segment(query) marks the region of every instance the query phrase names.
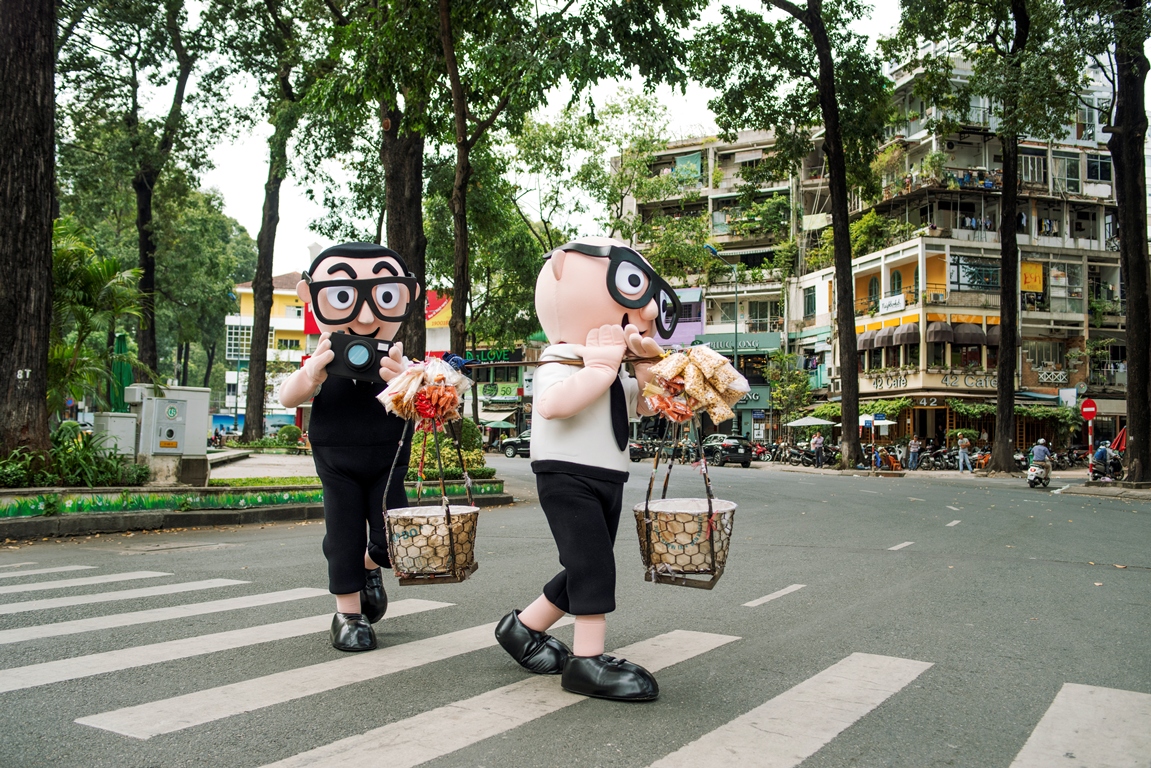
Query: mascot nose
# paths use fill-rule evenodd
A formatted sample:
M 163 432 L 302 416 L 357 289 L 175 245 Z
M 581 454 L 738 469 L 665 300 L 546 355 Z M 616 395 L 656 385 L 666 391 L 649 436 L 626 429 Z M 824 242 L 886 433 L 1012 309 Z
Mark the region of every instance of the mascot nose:
M 358 322 L 365 325 L 373 324 L 375 321 L 375 317 L 367 303 L 365 301 L 357 318 Z
M 654 299 L 640 310 L 640 317 L 645 320 L 652 320 L 656 318 L 659 312 L 656 300 Z

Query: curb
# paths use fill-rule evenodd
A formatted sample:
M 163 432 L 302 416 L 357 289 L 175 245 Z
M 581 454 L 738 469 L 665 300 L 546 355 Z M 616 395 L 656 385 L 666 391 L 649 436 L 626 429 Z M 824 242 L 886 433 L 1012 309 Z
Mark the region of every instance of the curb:
M 0 520 L 0 538 L 19 539 L 74 536 L 132 531 L 195 527 L 229 526 L 276 522 L 323 519 L 323 504 L 256 507 L 242 509 L 181 511 L 177 510 L 54 515 Z M 513 504 L 514 500 L 511 494 L 493 494 L 474 497 L 475 506 L 484 508 Z M 448 497 L 451 504 L 466 504 L 466 497 Z
M 1073 485 L 1060 492 L 1065 495 L 1079 495 L 1118 499 L 1128 501 L 1135 501 L 1146 502 L 1151 501 L 1151 491 L 1119 488 L 1112 488 L 1101 486 L 1091 486 Z

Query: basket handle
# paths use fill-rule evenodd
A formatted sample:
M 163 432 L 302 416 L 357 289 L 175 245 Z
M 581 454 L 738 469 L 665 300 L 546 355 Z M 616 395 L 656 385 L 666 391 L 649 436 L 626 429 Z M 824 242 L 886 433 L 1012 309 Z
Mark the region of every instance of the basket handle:
M 698 447 L 708 506 L 709 519 L 714 515 L 713 502 L 714 497 L 707 466 L 706 457 L 703 450 L 703 439 L 700 419 L 697 415 L 693 415 L 692 423 L 695 427 L 698 440 Z M 652 474 L 649 480 L 644 509 L 645 518 L 647 517 L 657 469 L 662 450 L 656 452 L 653 462 Z M 666 498 L 666 494 L 671 470 L 672 460 L 669 456 L 668 469 L 663 486 L 663 494 L 661 498 Z M 672 431 L 672 452 L 675 445 L 679 427 L 677 424 Z
M 382 503 L 385 520 L 385 529 L 388 509 L 387 503 L 388 495 L 395 471 L 398 464 L 398 458 L 402 450 L 404 442 L 407 436 L 407 431 L 412 422 L 409 420 L 405 420 L 401 435 L 386 482 Z M 387 541 L 389 556 L 393 563 L 396 562 L 394 548 L 394 543 L 391 536 L 387 536 Z
M 437 438 L 433 440 L 436 451 L 437 464 L 440 476 L 441 500 L 441 507 L 444 515 L 447 528 L 448 548 L 451 565 L 450 569 L 453 575 L 457 575 L 456 551 L 454 543 L 454 537 L 450 504 L 446 491 L 446 483 L 444 477 L 441 446 L 441 441 Z M 447 438 L 447 427 L 440 419 L 435 419 L 432 423 L 437 435 L 441 428 L 444 434 Z

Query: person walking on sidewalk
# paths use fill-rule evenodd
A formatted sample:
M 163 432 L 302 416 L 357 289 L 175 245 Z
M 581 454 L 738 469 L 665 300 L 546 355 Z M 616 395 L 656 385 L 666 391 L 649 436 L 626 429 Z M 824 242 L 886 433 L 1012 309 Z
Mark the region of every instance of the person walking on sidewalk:
M 913 435 L 908 444 L 909 457 L 908 466 L 908 470 L 916 470 L 918 465 L 920 452 L 922 447 L 917 435 Z
M 961 432 L 958 435 L 958 440 L 957 444 L 959 451 L 958 456 L 959 472 L 964 471 L 965 464 L 968 472 L 973 473 L 973 468 L 969 456 L 969 451 L 971 444 L 970 440 Z
M 815 454 L 815 468 L 823 468 L 824 439 L 819 431 L 816 431 L 810 442 L 811 447 Z

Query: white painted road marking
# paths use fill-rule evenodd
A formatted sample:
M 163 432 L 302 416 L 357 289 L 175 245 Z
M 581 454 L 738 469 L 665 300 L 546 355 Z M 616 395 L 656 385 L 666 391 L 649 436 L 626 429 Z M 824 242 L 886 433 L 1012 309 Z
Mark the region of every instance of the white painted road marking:
M 859 492 L 872 494 L 879 495 L 879 492 L 872 491 L 868 490 L 860 490 Z
M 299 599 L 315 597 L 328 594 L 327 590 L 308 588 L 298 588 L 291 590 L 145 610 L 0 631 L 0 644 L 5 644 L 112 628 L 142 624 L 279 603 Z M 213 586 L 225 586 L 249 583 L 247 582 L 220 579 Z
M 947 509 L 954 511 L 959 511 L 961 510 L 957 507 L 949 505 L 947 505 Z
M 271 764 L 265 768 L 343 768 L 363 761 L 365 755 L 377 755 L 387 768 L 411 768 L 506 732 L 514 728 L 588 699 L 562 690 L 557 679 L 551 676 L 534 677 L 420 714 Z M 701 655 L 740 638 L 726 635 L 677 630 L 612 652 L 654 672 Z
M 496 622 L 451 633 L 321 663 L 149 703 L 77 719 L 76 722 L 139 739 L 145 739 L 217 720 L 413 668 L 495 645 L 494 631 Z M 574 619 L 567 617 L 554 626 L 573 623 Z
M 798 584 L 794 584 L 770 594 L 743 604 L 744 607 L 755 607 L 796 591 L 804 587 L 806 585 Z
M 38 581 L 31 584 L 10 584 L 5 587 L 0 587 L 0 595 L 9 595 L 15 592 L 37 592 L 47 589 L 64 589 L 68 587 L 86 587 L 96 584 L 109 584 L 115 581 L 134 581 L 138 579 L 154 579 L 160 576 L 171 576 L 172 574 L 161 571 L 130 571 L 126 573 L 112 573 L 102 576 L 86 576 L 81 579 L 61 579 L 57 581 Z
M 12 564 L 0 565 L 0 568 L 9 568 L 22 567 L 28 565 L 34 565 L 38 563 L 34 562 L 25 562 L 23 563 L 16 563 Z
M 8 572 L 0 574 L 0 578 L 11 578 L 34 575 L 65 572 L 81 570 L 94 569 L 96 566 L 78 565 L 72 565 L 68 566 L 62 566 L 49 568 L 35 569 L 27 571 L 17 572 Z
M 201 581 L 189 582 L 95 594 L 36 600 L 4 604 L 0 604 L 0 615 L 81 605 L 180 593 L 249 583 L 250 582 L 228 579 L 211 579 Z
M 815 753 L 835 737 L 914 680 L 933 664 L 914 660 L 859 653 L 854 654 L 740 717 L 690 743 L 652 764 L 649 768 L 696 768 L 707 765 L 739 765 L 745 768 L 793 768 Z
M 913 544 L 913 541 L 907 541 L 902 543 L 901 543 L 892 547 L 888 548 L 889 551 L 893 551 L 902 549 Z
M 320 632 L 328 630 L 332 620 L 330 612 L 321 615 L 236 630 L 181 639 L 15 668 L 0 670 L 0 692 L 18 690 L 211 653 Z M 418 599 L 405 599 L 390 604 L 385 622 L 407 615 L 447 607 L 454 604 Z
M 1078 768 L 1146 768 L 1151 752 L 1151 694 L 1068 683 L 1062 688 L 1012 764 L 1010 768 L 1048 768 L 1059 764 Z
M 960 520 L 954 520 L 947 524 L 946 523 L 946 527 L 953 527 L 957 525 L 962 521 Z

